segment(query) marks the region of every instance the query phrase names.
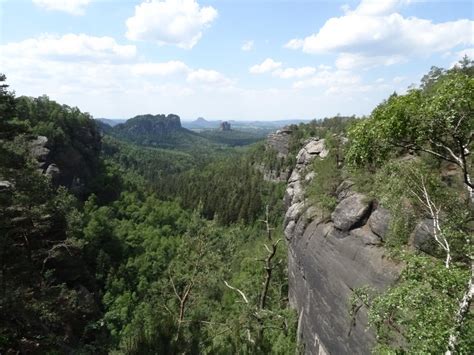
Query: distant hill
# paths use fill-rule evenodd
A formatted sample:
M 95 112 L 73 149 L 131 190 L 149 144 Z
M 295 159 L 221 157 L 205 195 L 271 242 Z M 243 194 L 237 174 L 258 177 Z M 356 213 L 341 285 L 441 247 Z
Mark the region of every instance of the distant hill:
M 179 148 L 190 149 L 197 146 L 209 145 L 210 143 L 207 139 L 194 132 L 182 127 L 179 116 L 173 114 L 165 115 L 161 114 L 155 115 L 147 114 L 137 116 L 128 120 L 124 123 L 114 126 L 110 134 L 120 139 L 132 142 L 139 145 L 152 146 L 163 148 Z
M 230 123 L 233 129 L 244 131 L 259 131 L 263 130 L 269 133 L 269 132 L 285 126 L 293 124 L 306 123 L 311 120 L 299 120 L 295 119 L 293 120 L 260 121 L 258 120 L 250 121 L 228 120 L 226 122 Z M 201 117 L 197 119 L 192 121 L 183 121 L 182 124 L 185 128 L 199 132 L 203 130 L 218 129 L 225 120 L 207 120 Z
M 199 118 L 193 121 L 183 121 L 182 124 L 185 128 L 194 130 L 213 129 L 217 129 L 222 121 L 221 120 L 217 121 L 209 121 L 201 117 L 199 117 Z
M 95 119 L 112 127 L 113 127 L 119 124 L 123 123 L 127 121 L 127 119 L 117 119 L 101 118 L 97 118 Z

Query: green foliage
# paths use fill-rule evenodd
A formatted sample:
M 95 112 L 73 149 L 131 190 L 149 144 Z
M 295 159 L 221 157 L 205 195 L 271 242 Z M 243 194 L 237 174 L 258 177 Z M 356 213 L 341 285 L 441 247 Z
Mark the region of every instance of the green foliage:
M 464 154 L 471 149 L 473 94 L 474 82 L 471 62 L 466 58 L 463 64 L 448 71 L 435 67 L 423 78 L 420 89 L 412 89 L 405 95 L 393 95 L 374 110 L 369 118 L 355 123 L 349 130 L 349 146 L 346 156 L 350 178 L 355 182 L 355 188 L 376 198 L 381 205 L 389 209 L 392 216 L 385 244 L 404 266 L 399 281 L 385 292 L 374 296 L 373 292 L 366 289 L 354 294 L 351 311 L 363 303 L 369 308 L 369 320 L 377 335 L 377 345 L 374 349 L 374 353 L 442 353 L 446 351 L 449 337 L 454 331 L 456 313 L 470 277 L 470 258 L 472 254 L 472 208 L 466 208 L 466 200 L 462 193 L 462 178 L 465 185 L 469 185 L 467 177 L 470 173 L 470 162 Z M 426 218 L 432 218 L 432 213 L 426 205 L 426 195 L 440 211 L 440 233 L 449 242 L 451 256 L 454 261 L 448 269 L 445 265 L 446 252 L 433 239 L 432 257 L 406 247 L 416 222 Z M 460 328 L 456 330 L 459 340 L 455 350 L 460 353 L 472 353 L 473 324 L 472 315 L 468 314 Z M 455 164 L 460 168 L 456 174 L 448 173 L 448 164 Z
M 436 68 L 425 78 L 420 89 L 410 89 L 406 95 L 398 95 L 394 94 L 375 109 L 369 118 L 356 123 L 349 131 L 350 144 L 346 158 L 351 165 L 360 167 L 365 166 L 372 170 L 380 166 L 391 157 L 397 157 L 412 152 L 426 152 L 435 157 L 459 166 L 466 186 L 472 186 L 469 176 L 472 172 L 471 162 L 467 157 L 468 153 L 472 148 L 472 132 L 474 128 L 474 121 L 472 117 L 474 113 L 474 76 L 468 66 L 463 69 L 457 68 L 447 71 L 441 71 Z
M 448 339 L 454 323 L 454 315 L 457 310 L 458 302 L 465 290 L 466 281 L 469 276 L 467 269 L 457 266 L 446 269 L 442 261 L 425 256 L 407 256 L 404 260 L 406 265 L 397 284 L 382 295 L 376 297 L 372 300 L 369 315 L 369 322 L 377 331 L 378 342 L 384 346 L 388 346 L 398 352 L 403 351 L 408 351 L 412 353 L 443 353 L 446 349 Z M 467 348 L 458 348 L 459 353 L 469 352 Z
M 215 143 L 228 145 L 231 146 L 243 146 L 255 143 L 265 138 L 265 135 L 247 131 L 232 130 L 228 131 L 214 130 L 207 130 L 199 132 L 199 134 L 204 137 Z

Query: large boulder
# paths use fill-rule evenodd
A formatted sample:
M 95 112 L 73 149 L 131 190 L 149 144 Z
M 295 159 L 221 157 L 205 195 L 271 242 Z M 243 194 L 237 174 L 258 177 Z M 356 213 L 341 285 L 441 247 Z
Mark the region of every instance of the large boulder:
M 391 220 L 391 215 L 389 211 L 383 207 L 379 206 L 375 211 L 373 211 L 368 221 L 371 231 L 384 240 L 388 230 Z
M 359 225 L 361 225 L 370 212 L 372 203 L 366 196 L 358 193 L 356 193 L 342 200 L 336 207 L 334 211 L 331 215 L 333 221 L 336 228 L 346 231 L 351 229 Z
M 438 246 L 436 241 L 434 237 L 434 228 L 432 219 L 424 219 L 417 224 L 413 232 L 412 237 L 412 244 L 415 248 L 428 254 L 434 256 L 438 256 L 439 252 Z

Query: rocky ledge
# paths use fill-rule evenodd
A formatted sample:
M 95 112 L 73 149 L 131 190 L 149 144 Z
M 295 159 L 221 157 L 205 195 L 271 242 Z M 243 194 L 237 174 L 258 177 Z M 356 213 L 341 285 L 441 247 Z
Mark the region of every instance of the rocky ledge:
M 400 271 L 400 266 L 389 260 L 382 245 L 390 220 L 390 213 L 365 196 L 352 190 L 352 183 L 346 180 L 337 189 L 338 205 L 329 217 L 321 210 L 307 201 L 304 195 L 304 180 L 310 181 L 316 172 L 308 172 L 307 167 L 315 157 L 324 158 L 328 153 L 324 146 L 324 140 L 312 139 L 307 141 L 298 154 L 297 163 L 289 179 L 285 196 L 286 212 L 284 226 L 289 248 L 289 297 L 291 305 L 298 311 L 299 319 L 298 330 L 307 354 L 369 354 L 375 339 L 374 333 L 368 328 L 367 311 L 363 306 L 352 320 L 349 314 L 350 298 L 354 289 L 367 285 L 377 289 L 384 289 L 396 280 Z

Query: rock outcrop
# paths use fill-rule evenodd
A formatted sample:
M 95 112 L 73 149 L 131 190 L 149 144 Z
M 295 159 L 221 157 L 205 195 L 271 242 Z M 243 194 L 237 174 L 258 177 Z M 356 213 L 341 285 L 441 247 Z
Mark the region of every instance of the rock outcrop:
M 290 145 L 290 138 L 293 131 L 290 127 L 284 127 L 281 129 L 268 135 L 265 149 L 273 151 L 276 155 L 276 162 L 267 167 L 264 163 L 258 167 L 260 171 L 262 171 L 264 179 L 267 181 L 278 182 L 287 182 L 291 172 L 291 167 L 286 166 L 285 162 L 288 158 Z
M 61 185 L 66 187 L 77 196 L 81 196 L 84 192 L 85 186 L 93 177 L 97 173 L 98 163 L 98 158 L 101 147 L 100 135 L 97 130 L 82 127 L 76 130 L 74 138 L 70 139 L 74 142 L 68 145 L 51 142 L 46 136 L 36 136 L 29 141 L 29 150 L 31 155 L 37 162 L 39 171 L 43 174 L 50 178 L 53 185 L 57 186 Z
M 229 122 L 225 121 L 224 121 L 220 123 L 220 128 L 218 128 L 222 131 L 231 131 L 231 124 Z
M 288 156 L 289 150 L 290 137 L 292 133 L 291 127 L 285 127 L 279 130 L 274 133 L 270 133 L 267 138 L 267 147 L 274 149 L 276 151 L 279 158 L 285 158 Z
M 288 244 L 289 297 L 291 305 L 297 310 L 299 317 L 299 335 L 303 342 L 306 354 L 369 354 L 375 340 L 375 334 L 368 328 L 367 311 L 363 306 L 352 320 L 349 314 L 350 306 L 349 301 L 354 290 L 365 285 L 381 290 L 386 288 L 396 280 L 400 271 L 400 266 L 389 260 L 382 245 L 390 218 L 389 212 L 381 207 L 376 207 L 375 203 L 365 196 L 352 190 L 353 183 L 348 180 L 343 182 L 337 190 L 338 204 L 330 216 L 308 202 L 304 195 L 304 182 L 312 179 L 315 174 L 307 171 L 307 167 L 315 157 L 325 157 L 328 153 L 324 146 L 324 140 L 313 139 L 306 142 L 298 154 L 297 163 L 289 180 L 285 196 L 287 210 L 284 224 L 286 237 Z

